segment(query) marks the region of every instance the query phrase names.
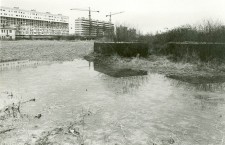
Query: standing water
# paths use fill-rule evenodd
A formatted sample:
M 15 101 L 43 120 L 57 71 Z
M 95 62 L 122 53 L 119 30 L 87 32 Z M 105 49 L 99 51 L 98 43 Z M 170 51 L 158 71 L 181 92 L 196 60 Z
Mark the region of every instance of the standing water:
M 64 144 L 111 144 L 132 144 L 136 145 L 140 144 L 159 144 L 206 145 L 210 144 L 217 145 L 221 145 L 225 143 L 225 83 L 201 84 L 193 84 L 165 77 L 164 75 L 138 70 L 120 70 L 118 71 L 103 65 L 83 60 L 76 60 L 68 62 L 46 64 L 38 63 L 30 63 L 27 68 L 24 62 L 22 67 L 13 67 L 1 68 L 0 75 L 0 92 L 12 92 L 17 95 L 20 100 L 28 100 L 34 97 L 36 101 L 25 104 L 21 106 L 21 112 L 28 115 L 30 117 L 14 119 L 12 123 L 15 127 L 15 130 L 4 134 L 0 134 L 0 144 L 39 144 L 43 143 Z M 54 130 L 56 128 L 68 126 L 77 119 L 78 114 L 83 117 L 83 124 L 75 123 L 75 129 L 68 128 L 66 131 Z M 0 129 L 9 124 L 7 120 L 0 120 Z M 35 118 L 36 114 L 41 114 L 40 118 Z M 0 105 L 4 105 L 5 101 L 1 101 Z M 4 100 L 2 95 L 0 99 Z

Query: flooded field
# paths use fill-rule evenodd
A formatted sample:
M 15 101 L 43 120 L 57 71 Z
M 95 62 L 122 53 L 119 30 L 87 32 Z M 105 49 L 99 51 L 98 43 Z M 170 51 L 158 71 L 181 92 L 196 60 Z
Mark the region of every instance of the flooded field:
M 23 101 L 29 100 L 35 97 L 35 101 L 21 105 L 20 112 L 24 114 L 23 117 L 5 118 L 0 118 L 0 131 L 12 128 L 14 129 L 4 133 L 0 133 L 0 144 L 86 144 L 90 145 L 97 144 L 122 145 L 126 144 L 141 145 L 167 145 L 171 144 L 182 145 L 223 145 L 225 142 L 225 82 L 191 83 L 177 77 L 169 77 L 149 71 L 125 69 L 116 70 L 101 63 L 91 62 L 79 59 L 73 61 L 52 63 L 24 62 L 22 66 L 8 67 L 1 65 L 0 74 L 0 105 L 3 106 L 7 104 L 7 100 L 13 99 Z M 5 94 L 13 92 L 13 97 Z M 11 63 L 15 66 L 15 61 Z

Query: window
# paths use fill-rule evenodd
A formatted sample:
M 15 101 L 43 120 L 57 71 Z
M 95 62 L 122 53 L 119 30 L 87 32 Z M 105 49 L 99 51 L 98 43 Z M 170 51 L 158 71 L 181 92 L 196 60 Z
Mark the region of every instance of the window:
M 9 30 L 9 33 L 12 33 L 12 30 Z
M 0 31 L 3 33 L 3 30 Z

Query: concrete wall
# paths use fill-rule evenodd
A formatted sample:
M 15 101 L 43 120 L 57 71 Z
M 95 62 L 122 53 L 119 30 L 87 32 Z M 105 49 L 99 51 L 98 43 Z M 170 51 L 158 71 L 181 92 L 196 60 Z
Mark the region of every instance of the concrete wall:
M 94 52 L 99 53 L 105 54 L 106 55 L 117 54 L 121 56 L 130 57 L 134 57 L 138 55 L 138 54 L 143 57 L 149 56 L 148 55 L 148 45 L 145 43 L 139 43 L 125 42 L 119 43 L 109 42 L 105 43 L 99 42 L 95 42 L 94 45 Z

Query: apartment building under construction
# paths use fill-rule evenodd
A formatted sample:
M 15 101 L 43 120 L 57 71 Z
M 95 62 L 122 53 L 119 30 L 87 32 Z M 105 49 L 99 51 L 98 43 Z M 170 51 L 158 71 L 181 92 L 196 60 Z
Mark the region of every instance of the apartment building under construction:
M 44 13 L 42 12 L 38 12 L 35 10 L 24 10 L 20 9 L 17 7 L 12 8 L 4 7 L 0 7 L 0 18 L 1 20 L 0 25 L 1 29 L 5 28 L 6 27 L 10 27 L 16 30 L 15 35 L 18 36 L 23 36 L 46 35 L 50 36 L 55 35 L 68 35 L 69 33 L 69 17 L 61 15 L 62 14 L 52 14 L 48 12 Z
M 102 21 L 96 20 L 90 20 L 86 18 L 82 17 L 81 18 L 75 19 L 75 35 L 79 36 L 83 36 L 100 37 L 107 35 L 108 35 L 114 31 L 114 25 L 109 22 Z

